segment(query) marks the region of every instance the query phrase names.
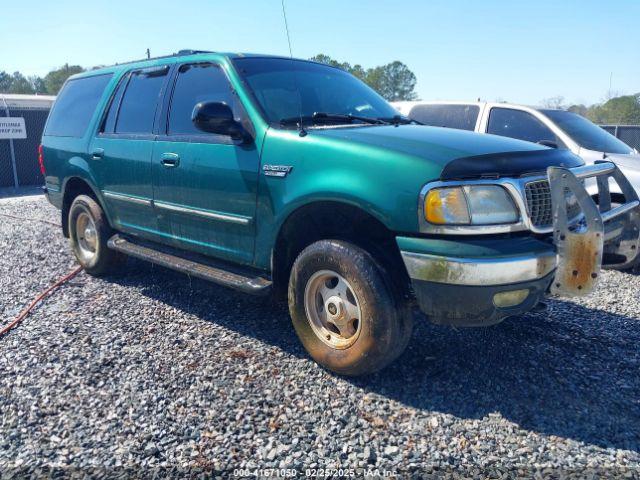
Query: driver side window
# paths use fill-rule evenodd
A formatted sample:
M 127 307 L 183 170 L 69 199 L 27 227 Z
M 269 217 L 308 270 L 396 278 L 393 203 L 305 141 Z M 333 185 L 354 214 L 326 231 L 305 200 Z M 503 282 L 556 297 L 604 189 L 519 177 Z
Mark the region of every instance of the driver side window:
M 172 97 L 168 125 L 168 135 L 202 135 L 203 133 L 194 126 L 191 120 L 191 116 L 195 105 L 201 102 L 224 102 L 235 111 L 234 104 L 235 98 L 232 92 L 231 87 L 225 74 L 219 66 L 210 64 L 196 64 L 182 65 L 179 70 Z
M 503 136 L 536 143 L 543 141 L 554 142 L 561 148 L 566 148 L 560 140 L 552 131 L 530 113 L 518 110 L 506 108 L 492 108 L 490 114 L 488 124 L 487 133 Z

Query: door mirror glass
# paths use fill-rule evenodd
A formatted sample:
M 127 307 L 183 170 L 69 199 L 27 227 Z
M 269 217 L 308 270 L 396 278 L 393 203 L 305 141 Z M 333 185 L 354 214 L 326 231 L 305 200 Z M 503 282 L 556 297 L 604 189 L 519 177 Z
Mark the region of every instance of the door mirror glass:
M 194 107 L 191 118 L 193 123 L 196 128 L 204 132 L 220 135 L 228 136 L 235 140 L 239 140 L 243 142 L 248 140 L 249 135 L 240 123 L 235 120 L 232 110 L 225 102 L 200 102 Z

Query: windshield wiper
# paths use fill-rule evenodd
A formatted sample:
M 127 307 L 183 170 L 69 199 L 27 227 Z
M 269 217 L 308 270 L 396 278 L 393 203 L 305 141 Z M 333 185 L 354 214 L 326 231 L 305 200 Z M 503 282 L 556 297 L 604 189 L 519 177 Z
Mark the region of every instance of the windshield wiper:
M 312 123 L 312 119 L 313 120 L 311 116 L 297 116 L 293 117 L 289 117 L 285 118 L 279 120 L 280 125 L 298 125 L 302 122 L 303 123 Z
M 406 124 L 410 124 L 425 125 L 418 121 L 405 116 L 399 115 L 394 115 L 396 116 L 384 118 L 380 117 L 378 119 L 390 124 L 397 125 Z
M 297 125 L 301 123 L 309 123 L 313 124 L 338 122 L 347 123 L 352 123 L 356 121 L 362 122 L 368 124 L 385 124 L 390 123 L 383 119 L 352 115 L 350 114 L 329 113 L 323 112 L 316 112 L 312 115 L 300 116 L 284 118 L 278 122 L 282 125 Z
M 360 116 L 349 114 L 330 113 L 322 112 L 316 112 L 311 116 L 315 120 L 326 120 L 347 121 L 351 123 L 355 121 L 360 121 L 364 123 L 371 124 L 383 124 L 388 123 L 383 119 L 379 118 L 375 118 Z

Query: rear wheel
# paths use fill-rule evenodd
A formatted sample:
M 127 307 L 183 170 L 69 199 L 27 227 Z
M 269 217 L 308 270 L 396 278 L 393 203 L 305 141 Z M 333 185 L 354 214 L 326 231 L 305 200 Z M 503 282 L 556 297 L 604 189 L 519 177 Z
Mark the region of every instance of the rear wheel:
M 108 224 L 105 214 L 99 204 L 92 198 L 86 195 L 80 195 L 73 200 L 69 213 L 69 234 L 71 246 L 76 258 L 83 268 L 89 273 L 97 276 L 109 273 L 122 263 L 123 256 L 107 247 L 108 240 L 114 233 Z
M 411 330 L 411 317 L 405 316 L 408 309 L 403 307 L 384 280 L 383 269 L 368 252 L 348 242 L 333 240 L 322 240 L 309 245 L 297 258 L 292 269 L 289 285 L 289 307 L 294 327 L 301 341 L 311 356 L 320 364 L 337 373 L 347 375 L 361 375 L 377 371 L 392 362 L 405 349 Z

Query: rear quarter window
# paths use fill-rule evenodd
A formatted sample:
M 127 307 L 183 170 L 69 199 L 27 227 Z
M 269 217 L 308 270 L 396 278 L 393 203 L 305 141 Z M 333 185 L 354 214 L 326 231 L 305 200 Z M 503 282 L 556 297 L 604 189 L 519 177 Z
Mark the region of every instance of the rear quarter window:
M 73 137 L 83 137 L 92 117 L 110 79 L 113 74 L 105 74 L 69 80 L 57 97 L 49 117 L 44 134 L 50 136 Z
M 441 105 L 417 105 L 412 108 L 409 114 L 409 117 L 426 125 L 459 129 L 472 131 L 475 129 L 476 123 L 479 113 L 479 107 L 476 105 Z

